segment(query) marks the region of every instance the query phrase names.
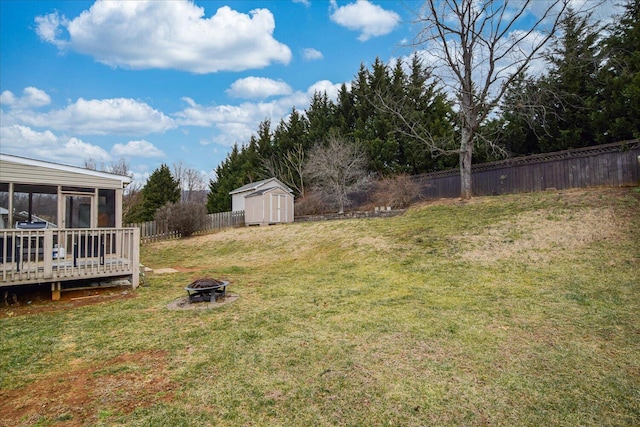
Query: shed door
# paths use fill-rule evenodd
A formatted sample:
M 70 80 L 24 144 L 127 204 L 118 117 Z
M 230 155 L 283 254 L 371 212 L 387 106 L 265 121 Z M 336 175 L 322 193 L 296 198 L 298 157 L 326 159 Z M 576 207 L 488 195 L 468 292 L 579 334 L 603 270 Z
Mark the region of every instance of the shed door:
M 277 194 L 271 194 L 271 209 L 272 213 L 271 218 L 271 222 L 283 222 L 286 218 L 286 204 L 285 195 Z

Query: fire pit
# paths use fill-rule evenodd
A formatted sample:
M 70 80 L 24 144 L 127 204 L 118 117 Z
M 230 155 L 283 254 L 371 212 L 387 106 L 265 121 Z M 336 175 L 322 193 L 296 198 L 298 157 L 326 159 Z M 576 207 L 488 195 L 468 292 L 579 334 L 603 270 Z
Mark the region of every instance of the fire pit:
M 227 281 L 221 281 L 209 278 L 203 278 L 195 281 L 185 288 L 188 294 L 189 303 L 206 301 L 211 302 L 216 302 L 217 298 L 226 297 L 226 288 L 229 282 Z

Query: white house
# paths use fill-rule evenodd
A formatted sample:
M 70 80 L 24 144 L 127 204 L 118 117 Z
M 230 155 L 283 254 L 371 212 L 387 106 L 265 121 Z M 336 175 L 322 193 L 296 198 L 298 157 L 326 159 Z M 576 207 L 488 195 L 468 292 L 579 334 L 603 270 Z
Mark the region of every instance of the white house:
M 139 228 L 124 228 L 122 222 L 122 199 L 125 186 L 132 181 L 129 177 L 0 153 L 0 291 L 3 287 L 51 283 L 52 299 L 58 299 L 64 283 L 81 280 L 123 277 L 129 278 L 134 288 L 139 284 Z
M 245 211 L 245 225 L 264 225 L 293 222 L 294 220 L 294 201 L 293 190 L 280 181 L 275 178 L 268 179 L 248 184 L 237 189 L 229 193 L 232 197 L 232 211 Z

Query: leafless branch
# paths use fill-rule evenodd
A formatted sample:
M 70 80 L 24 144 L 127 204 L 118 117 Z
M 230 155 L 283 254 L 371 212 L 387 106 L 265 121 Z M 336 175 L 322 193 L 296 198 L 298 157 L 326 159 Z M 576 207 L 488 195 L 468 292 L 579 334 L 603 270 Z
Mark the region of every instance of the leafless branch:
M 317 190 L 335 201 L 340 213 L 344 212 L 344 208 L 350 204 L 349 195 L 366 187 L 370 182 L 370 177 L 367 172 L 367 160 L 366 153 L 356 145 L 340 137 L 330 136 L 326 144 L 320 144 L 312 149 L 305 167 L 305 173 Z

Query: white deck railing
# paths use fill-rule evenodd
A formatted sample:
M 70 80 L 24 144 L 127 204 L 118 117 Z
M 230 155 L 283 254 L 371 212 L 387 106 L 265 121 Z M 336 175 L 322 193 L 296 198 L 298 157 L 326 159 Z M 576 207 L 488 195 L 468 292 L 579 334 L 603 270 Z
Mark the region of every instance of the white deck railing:
M 97 229 L 46 229 L 42 230 L 0 229 L 0 286 L 40 283 L 84 279 L 94 279 L 118 276 L 131 276 L 132 286 L 137 287 L 139 283 L 139 258 L 140 230 L 135 228 L 101 228 Z

